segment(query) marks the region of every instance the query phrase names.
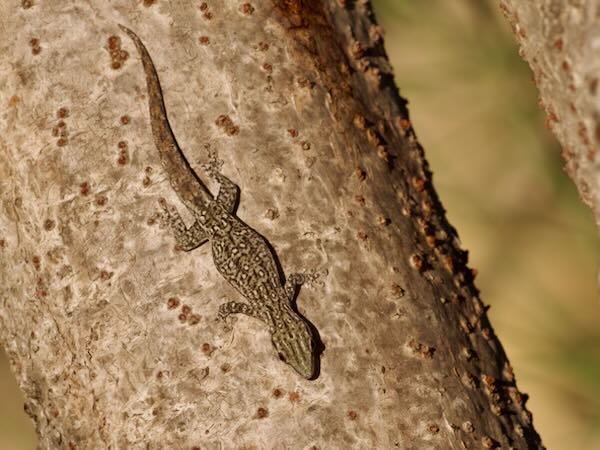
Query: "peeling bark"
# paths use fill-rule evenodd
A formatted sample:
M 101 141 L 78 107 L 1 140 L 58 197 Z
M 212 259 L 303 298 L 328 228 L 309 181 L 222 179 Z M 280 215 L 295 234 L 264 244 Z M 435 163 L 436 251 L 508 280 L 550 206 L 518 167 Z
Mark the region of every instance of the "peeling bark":
M 583 0 L 543 0 L 539 2 L 524 2 L 516 0 L 502 0 L 500 6 L 511 25 L 520 46 L 520 54 L 529 63 L 534 75 L 534 79 L 540 93 L 540 102 L 547 115 L 547 123 L 561 143 L 563 156 L 566 162 L 566 171 L 573 178 L 583 201 L 592 209 L 597 226 L 600 226 L 600 183 L 599 168 L 600 160 L 598 148 L 600 141 L 600 93 L 598 89 L 600 60 L 596 43 L 600 35 L 598 24 L 600 5 L 597 1 Z
M 427 164 L 408 117 L 405 100 L 399 96 L 369 2 L 279 0 L 248 3 L 224 0 L 196 4 L 101 2 L 7 2 L 2 4 L 3 88 L 0 219 L 1 284 L 0 335 L 39 435 L 39 449 L 280 448 L 542 448 L 503 350 L 490 325 L 454 229 L 449 225 L 432 185 Z M 228 327 L 214 321 L 220 303 L 240 297 L 217 272 L 207 247 L 188 253 L 176 251 L 170 230 L 159 227 L 157 199 L 163 196 L 185 214 L 162 169 L 150 131 L 142 66 L 130 41 L 119 34 L 118 22 L 132 28 L 145 42 L 157 66 L 173 131 L 194 169 L 206 181 L 202 168 L 207 146 L 220 152 L 225 174 L 242 188 L 239 216 L 271 241 L 287 274 L 309 268 L 323 273 L 318 283 L 301 288 L 298 301 L 301 312 L 316 325 L 325 346 L 318 379 L 304 380 L 276 358 L 263 323 L 241 316 Z

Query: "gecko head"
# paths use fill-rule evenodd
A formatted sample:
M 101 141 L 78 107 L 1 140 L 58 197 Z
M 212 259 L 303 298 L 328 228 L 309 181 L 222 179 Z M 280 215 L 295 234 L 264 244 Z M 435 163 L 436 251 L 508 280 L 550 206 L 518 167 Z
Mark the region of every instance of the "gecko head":
M 293 368 L 299 374 L 307 379 L 312 379 L 315 375 L 317 363 L 316 363 L 317 347 L 313 332 L 308 324 L 302 318 L 295 314 L 284 314 L 282 325 L 276 328 L 272 335 L 272 341 L 279 359 Z

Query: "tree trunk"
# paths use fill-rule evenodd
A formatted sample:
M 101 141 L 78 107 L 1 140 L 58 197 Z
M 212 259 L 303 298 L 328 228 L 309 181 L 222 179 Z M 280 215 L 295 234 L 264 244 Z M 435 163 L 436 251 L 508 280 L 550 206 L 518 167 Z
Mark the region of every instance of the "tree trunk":
M 567 172 L 574 180 L 582 199 L 593 211 L 596 224 L 600 228 L 600 177 L 598 173 L 600 134 L 600 109 L 598 105 L 599 88 L 598 69 L 599 60 L 596 42 L 599 36 L 598 21 L 600 5 L 596 0 L 545 0 L 541 2 L 525 2 L 518 0 L 503 0 L 500 5 L 511 25 L 521 47 L 520 54 L 531 66 L 540 95 L 540 102 L 547 114 L 547 123 L 561 143 Z
M 334 0 L 218 1 L 183 4 L 145 2 L 129 7 L 104 2 L 51 3 L 22 0 L 20 8 L 3 3 L 2 16 L 4 92 L 0 241 L 2 258 L 0 338 L 26 399 L 26 411 L 34 419 L 41 449 L 396 448 L 542 448 L 507 359 L 487 319 L 463 251 L 432 186 L 426 160 L 407 116 L 406 101 L 398 95 L 379 29 L 367 1 Z M 215 195 L 218 189 L 203 169 L 209 147 L 224 161 L 223 173 L 242 189 L 237 216 L 269 240 L 285 273 L 317 271 L 317 281 L 300 289 L 297 308 L 317 329 L 323 345 L 317 379 L 306 380 L 277 358 L 266 324 L 243 315 L 216 322 L 218 307 L 226 301 L 246 301 L 217 270 L 208 244 L 188 253 L 177 250 L 171 230 L 159 225 L 157 200 L 163 196 L 181 212 L 189 226 L 192 218 L 172 188 L 152 137 L 144 72 L 136 48 L 116 24 L 121 23 L 135 31 L 150 52 L 159 75 L 172 129 L 192 168 Z

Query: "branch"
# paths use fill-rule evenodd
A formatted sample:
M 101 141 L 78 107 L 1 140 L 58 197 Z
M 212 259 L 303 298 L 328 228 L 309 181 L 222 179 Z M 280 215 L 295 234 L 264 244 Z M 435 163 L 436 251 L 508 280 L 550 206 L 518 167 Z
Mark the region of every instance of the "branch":
M 597 27 L 598 3 L 586 0 L 578 1 L 553 0 L 540 3 L 514 0 L 503 0 L 500 5 L 510 23 L 520 45 L 520 54 L 531 66 L 540 95 L 540 102 L 547 114 L 547 123 L 561 143 L 567 172 L 575 182 L 582 199 L 593 211 L 597 226 L 600 226 L 600 177 L 598 173 L 598 145 L 600 141 L 600 114 L 598 106 L 598 63 L 596 43 L 600 32 Z

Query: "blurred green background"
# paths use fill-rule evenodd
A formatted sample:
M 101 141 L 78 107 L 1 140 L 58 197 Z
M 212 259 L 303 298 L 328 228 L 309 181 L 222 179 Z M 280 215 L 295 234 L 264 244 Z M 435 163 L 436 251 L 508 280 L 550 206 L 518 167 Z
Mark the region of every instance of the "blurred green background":
M 464 247 L 470 251 L 471 266 L 479 270 L 477 284 L 486 303 L 491 303 L 490 318 L 513 364 L 520 388 L 531 395 L 528 405 L 534 416 L 534 423 L 546 446 L 552 450 L 600 449 L 600 306 L 597 293 L 598 239 L 590 211 L 582 205 L 571 180 L 563 173 L 557 142 L 544 126 L 544 117 L 537 103 L 537 94 L 529 68 L 520 58 L 512 35 L 494 0 L 374 0 L 377 17 L 386 30 L 386 45 L 402 95 L 410 100 L 411 117 L 434 174 L 434 183 L 447 210 L 450 222 L 458 229 Z M 23 399 L 8 368 L 4 353 L 0 358 L 0 450 L 35 449 L 33 425 L 23 411 Z

